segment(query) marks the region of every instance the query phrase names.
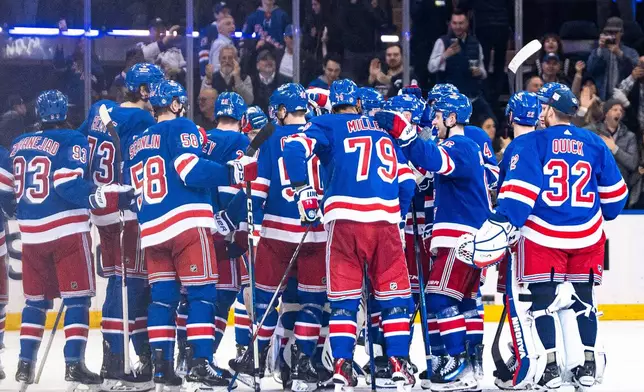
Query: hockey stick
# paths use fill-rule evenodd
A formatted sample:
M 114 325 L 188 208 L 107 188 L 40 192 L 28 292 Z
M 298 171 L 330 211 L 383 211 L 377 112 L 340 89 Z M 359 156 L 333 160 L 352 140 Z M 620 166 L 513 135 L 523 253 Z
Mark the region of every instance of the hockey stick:
M 419 283 L 419 297 L 418 304 L 420 308 L 421 322 L 421 330 L 423 334 L 423 338 L 425 347 L 427 376 L 428 378 L 432 376 L 432 369 L 430 357 L 430 340 L 428 328 L 428 324 L 424 285 L 424 279 L 420 249 L 417 214 L 416 208 L 414 202 L 412 201 L 411 205 L 413 232 L 415 258 Z
M 365 259 L 363 272 L 364 276 L 363 278 L 366 297 L 365 305 L 367 314 L 366 321 L 365 338 L 368 342 L 369 348 L 369 358 L 371 377 L 371 390 L 374 392 L 376 391 L 376 376 L 375 367 L 374 346 L 373 337 L 369 333 L 369 329 L 372 325 L 372 315 L 370 303 L 371 289 L 370 291 L 369 282 L 367 264 Z
M 121 211 L 119 218 L 120 246 L 121 270 L 122 285 L 121 289 L 122 293 L 122 313 L 124 368 L 124 374 L 130 374 L 129 345 L 129 316 L 127 282 L 127 273 L 125 259 L 123 239 L 124 232 L 124 221 L 123 214 Z M 99 115 L 103 124 L 104 124 L 113 140 L 115 149 L 115 163 L 118 171 L 119 183 L 123 185 L 123 164 L 120 139 L 108 111 L 107 107 L 104 104 L 99 107 Z
M 35 383 L 38 384 L 42 374 L 50 349 L 52 345 L 55 334 L 64 309 L 64 304 L 61 300 L 61 304 L 54 322 L 53 328 L 48 341 L 45 351 L 44 351 L 42 360 L 39 366 L 37 374 L 35 378 Z
M 505 322 L 507 311 L 506 305 L 504 300 L 503 309 L 501 315 L 499 323 L 495 334 L 493 343 L 491 349 L 492 358 L 495 365 L 496 369 L 493 373 L 494 376 L 502 380 L 509 380 L 513 378 L 513 374 L 507 366 L 501 354 L 500 349 L 500 339 Z
M 308 225 L 290 260 L 284 273 L 271 299 L 268 304 L 267 309 L 262 318 L 254 329 L 249 343 L 249 347 L 252 345 L 256 347 L 257 336 L 267 317 L 270 313 L 269 309 L 272 309 L 280 293 L 282 287 L 283 287 L 298 256 L 302 246 L 312 226 L 313 225 Z M 236 380 L 239 374 L 236 370 L 228 386 L 228 391 L 231 391 Z M 242 363 L 247 357 L 250 350 L 246 350 L 241 359 Z M 249 259 L 249 265 L 251 262 Z
M 517 52 L 510 62 L 508 66 L 508 77 L 510 92 L 512 96 L 516 92 L 514 87 L 516 79 L 516 73 L 521 65 L 529 58 L 536 53 L 541 49 L 542 45 L 539 41 L 535 39 L 527 44 Z

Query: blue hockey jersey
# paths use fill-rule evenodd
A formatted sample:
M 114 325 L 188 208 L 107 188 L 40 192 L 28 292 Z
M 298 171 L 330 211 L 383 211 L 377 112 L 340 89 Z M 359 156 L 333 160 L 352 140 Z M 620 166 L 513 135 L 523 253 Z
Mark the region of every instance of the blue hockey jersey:
M 498 162 L 496 158 L 492 144 L 492 141 L 484 130 L 475 126 L 464 126 L 464 136 L 473 140 L 480 148 L 483 158 L 488 189 L 496 189 L 499 178 L 499 173 Z
M 504 181 L 499 192 L 496 212 L 508 218 L 513 225 L 521 228 L 521 234 L 528 239 L 543 246 L 562 249 L 580 249 L 597 243 L 603 236 L 603 220 L 613 220 L 621 211 L 627 200 L 627 187 L 618 169 L 613 155 L 601 139 L 590 131 L 570 125 L 558 125 L 521 136 L 513 141 L 514 146 L 508 161 Z
M 89 196 L 96 186 L 85 180 L 88 170 L 89 150 L 87 140 L 79 131 L 66 130 L 52 130 L 24 134 L 15 139 L 12 146 L 10 156 L 13 165 L 14 191 L 17 203 L 17 217 L 23 243 L 43 243 L 55 240 L 72 234 L 89 231 Z
M 229 131 L 225 131 L 217 129 L 213 129 L 206 132 L 207 140 L 203 147 L 204 157 L 225 166 L 228 161 L 242 157 L 249 144 L 249 140 L 247 136 L 239 132 Z M 241 189 L 241 185 L 230 185 L 227 178 L 222 178 L 222 183 L 216 185 L 212 192 L 212 199 L 213 207 L 215 211 L 226 209 L 232 199 Z
M 211 203 L 211 188 L 229 175 L 227 167 L 203 158 L 203 137 L 194 123 L 184 118 L 178 118 L 173 120 L 165 121 L 146 129 L 130 146 L 128 153 L 130 161 L 130 173 L 137 197 L 138 217 L 141 230 L 141 247 L 144 248 L 162 243 L 191 228 L 214 228 L 213 209 Z
M 456 247 L 457 238 L 466 233 L 475 233 L 490 214 L 490 204 L 486 182 L 483 157 L 479 146 L 471 139 L 462 135 L 454 135 L 437 145 L 431 141 L 416 140 L 402 150 L 413 165 L 422 167 L 429 171 L 435 172 L 434 183 L 435 190 L 433 230 L 431 242 L 431 249 Z
M 299 243 L 306 228 L 301 225 L 298 207 L 295 201 L 291 182 L 286 169 L 282 151 L 289 136 L 299 133 L 304 125 L 287 125 L 285 126 L 277 126 L 270 138 L 262 144 L 258 159 L 258 178 L 252 184 L 253 211 L 263 211 L 263 219 L 260 234 L 262 238 L 268 238 L 288 242 Z M 324 175 L 319 158 L 313 154 L 305 163 L 307 177 L 312 185 L 317 190 L 319 197 L 323 196 L 323 188 L 322 179 Z M 325 229 L 321 224 L 312 228 L 304 241 L 308 243 L 321 243 L 326 242 L 327 237 Z
M 13 199 L 14 201 L 14 179 L 11 160 L 9 156 L 9 151 L 3 147 L 0 146 L 0 205 L 4 211 L 11 216 L 14 212 Z M 7 248 L 4 227 L 4 214 L 0 212 L 0 258 L 7 254 Z
M 314 154 L 318 155 L 325 170 L 323 209 L 325 224 L 337 219 L 361 222 L 371 222 L 384 221 L 398 225 L 406 215 L 415 189 L 415 179 L 404 155 L 393 139 L 370 118 L 353 114 L 329 114 L 314 118 L 302 128 L 302 132 L 287 139 L 283 151 L 285 165 L 292 184 L 313 183 L 307 172 L 307 160 Z

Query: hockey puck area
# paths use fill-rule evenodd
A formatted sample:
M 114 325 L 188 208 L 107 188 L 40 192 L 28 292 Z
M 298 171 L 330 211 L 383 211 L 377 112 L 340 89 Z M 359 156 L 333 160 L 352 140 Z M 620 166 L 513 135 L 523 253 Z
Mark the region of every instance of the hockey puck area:
M 644 326 L 644 322 L 636 321 L 608 321 L 600 323 L 601 334 L 607 350 L 608 360 L 604 383 L 593 387 L 590 391 L 642 391 L 642 386 L 634 377 L 641 369 L 641 354 L 644 350 L 644 341 L 641 337 Z M 50 354 L 39 384 L 30 385 L 27 391 L 60 392 L 65 391 L 67 385 L 64 380 L 65 365 L 63 356 L 64 336 L 56 334 Z M 5 339 L 6 348 L 0 356 L 7 378 L 0 382 L 0 391 L 18 391 L 19 385 L 14 379 L 19 354 L 19 332 L 6 332 Z M 481 385 L 483 392 L 492 391 L 500 391 L 494 385 L 492 361 L 489 348 L 493 339 L 497 323 L 485 323 L 485 342 L 486 346 L 484 363 L 485 369 L 485 378 Z M 90 330 L 86 355 L 87 368 L 98 373 L 102 360 L 101 335 L 99 330 Z M 217 362 L 223 366 L 235 355 L 234 330 L 229 326 L 216 356 Z M 414 342 L 411 347 L 411 360 L 422 369 L 425 355 L 422 344 L 416 344 L 422 340 L 420 328 L 414 328 Z M 282 391 L 282 387 L 271 377 L 262 378 L 261 389 L 264 391 Z M 366 363 L 368 358 L 361 346 L 355 351 L 355 360 L 361 365 Z M 355 392 L 366 392 L 372 390 L 361 377 Z M 239 382 L 236 391 L 248 391 L 253 390 Z M 558 390 L 564 392 L 573 392 L 574 388 L 568 384 Z M 508 341 L 509 337 L 507 327 L 500 341 Z M 422 390 L 418 381 L 413 390 Z M 501 352 L 507 357 L 509 352 Z M 396 391 L 394 389 L 383 391 Z

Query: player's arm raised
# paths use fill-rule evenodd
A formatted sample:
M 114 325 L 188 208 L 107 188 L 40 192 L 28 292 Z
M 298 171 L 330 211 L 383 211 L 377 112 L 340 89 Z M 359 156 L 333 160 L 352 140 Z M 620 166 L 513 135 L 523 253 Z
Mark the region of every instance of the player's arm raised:
M 609 220 L 615 219 L 623 209 L 628 199 L 628 189 L 626 184 L 620 173 L 613 155 L 607 147 L 603 145 L 604 153 L 601 172 L 599 171 L 597 181 L 602 213 L 604 219 Z

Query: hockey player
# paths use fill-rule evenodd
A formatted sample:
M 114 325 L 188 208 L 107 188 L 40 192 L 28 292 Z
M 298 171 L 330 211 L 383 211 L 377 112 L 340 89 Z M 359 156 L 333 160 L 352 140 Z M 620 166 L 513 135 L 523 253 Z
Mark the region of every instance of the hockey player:
M 34 367 L 45 324 L 46 312 L 53 307 L 53 298 L 61 297 L 66 309 L 64 323 L 66 342 L 64 350 L 66 367 L 65 380 L 71 383 L 68 390 L 74 390 L 80 383 L 94 391 L 101 383 L 101 377 L 89 371 L 84 362 L 88 331 L 90 299 L 96 294 L 89 231 L 89 209 L 126 207 L 130 204 L 127 194 L 132 188 L 114 184 L 97 187 L 84 179 L 88 169 L 89 150 L 87 140 L 82 134 L 67 128 L 66 121 L 68 98 L 56 89 L 40 93 L 36 103 L 37 113 L 42 123 L 42 132 L 24 134 L 14 140 L 10 154 L 13 164 L 14 190 L 17 206 L 17 217 L 21 233 L 23 286 L 26 303 L 22 313 L 21 346 L 16 379 L 24 390 L 34 379 Z
M 13 175 L 12 162 L 9 156 L 9 151 L 0 146 L 0 207 L 3 209 L 0 212 L 0 352 L 4 351 L 4 338 L 6 315 L 6 307 L 8 303 L 8 290 L 7 247 L 5 238 L 4 223 L 4 218 L 5 214 L 10 217 L 15 216 L 15 201 L 13 191 L 14 179 Z M 2 364 L 0 362 L 0 381 L 5 379 L 6 377 Z
M 595 384 L 597 372 L 603 372 L 603 365 L 597 355 L 596 341 L 597 331 L 596 306 L 594 302 L 593 285 L 600 284 L 602 279 L 605 237 L 602 229 L 604 220 L 612 220 L 620 213 L 627 199 L 627 188 L 610 151 L 600 138 L 588 131 L 571 125 L 570 121 L 578 108 L 578 101 L 568 88 L 555 90 L 546 103 L 545 113 L 541 115 L 547 128 L 542 131 L 529 133 L 515 140 L 505 179 L 500 191 L 497 209 L 480 228 L 473 240 L 473 261 L 481 266 L 502 256 L 517 226 L 522 233 L 517 248 L 517 278 L 521 291 L 511 295 L 509 286 L 507 296 L 518 368 L 514 374 L 513 387 L 535 382 L 543 389 L 557 389 L 562 383 L 561 368 L 562 362 L 577 354 L 568 347 L 569 334 L 581 336 L 583 357 L 572 373 L 573 382 L 580 388 L 587 388 Z M 569 307 L 576 313 L 576 323 L 562 323 L 563 340 L 567 346 L 565 358 L 557 344 L 556 328 L 561 310 Z M 525 316 L 529 309 L 530 317 Z
M 380 92 L 373 88 L 369 87 L 362 87 L 358 89 L 358 94 L 360 99 L 362 112 L 364 115 L 372 117 L 377 111 L 381 110 L 385 102 L 384 98 Z
M 211 230 L 214 226 L 210 188 L 228 177 L 228 167 L 200 158 L 205 140 L 195 124 L 183 118 L 187 98 L 182 86 L 172 81 L 164 81 L 156 85 L 150 97 L 150 102 L 154 108 L 158 124 L 149 128 L 135 139 L 129 150 L 131 179 L 137 194 L 138 218 L 141 229 L 141 247 L 145 250 L 152 300 L 148 312 L 148 333 L 154 354 L 154 382 L 177 390 L 183 381 L 174 372 L 175 310 L 180 299 L 179 286 L 185 287 L 188 301 L 187 336 L 192 353 L 190 367 L 186 380 L 198 388 L 209 388 L 225 386 L 229 383 L 212 365 L 217 272 Z M 243 166 L 246 161 L 242 160 L 232 169 L 236 183 L 243 181 Z
M 457 390 L 477 387 L 471 370 L 466 345 L 466 321 L 462 310 L 463 298 L 475 299 L 479 289 L 480 271 L 455 259 L 456 240 L 463 233 L 473 233 L 489 213 L 490 208 L 482 156 L 479 146 L 464 135 L 464 128 L 471 114 L 471 104 L 465 95 L 454 93 L 438 98 L 434 105 L 436 116 L 432 124 L 438 129 L 438 137 L 443 140 L 439 145 L 418 139 L 416 129 L 402 115 L 385 111 L 375 114 L 379 125 L 388 130 L 400 143 L 406 156 L 411 162 L 437 174 L 434 181 L 436 209 L 430 250 L 436 255 L 429 277 L 427 301 L 429 313 L 435 314 L 442 339 L 449 357 L 431 378 L 432 390 Z
M 415 384 L 414 376 L 409 372 L 407 360 L 409 349 L 409 323 L 408 306 L 411 296 L 408 275 L 398 225 L 405 215 L 413 194 L 414 180 L 406 159 L 390 137 L 380 129 L 372 119 L 361 116 L 356 84 L 346 79 L 333 82 L 329 96 L 334 114 L 317 117 L 310 122 L 297 134 L 287 139 L 283 152 L 284 162 L 300 212 L 300 219 L 310 224 L 317 222 L 318 198 L 314 176 L 307 175 L 307 161 L 314 153 L 319 157 L 328 177 L 323 203 L 324 223 L 328 231 L 327 250 L 327 293 L 332 309 L 329 336 L 333 355 L 335 359 L 333 380 L 337 387 L 353 387 L 357 384 L 353 371 L 353 351 L 357 333 L 356 316 L 363 289 L 363 276 L 366 268 L 376 300 L 380 301 L 387 352 L 394 382 L 401 387 Z
M 97 226 L 101 245 L 101 258 L 103 274 L 108 280 L 105 300 L 103 304 L 101 326 L 103 334 L 103 364 L 100 375 L 104 378 L 102 389 L 108 391 L 125 387 L 133 391 L 141 391 L 153 388 L 151 356 L 147 334 L 147 308 L 149 300 L 149 290 L 147 286 L 147 273 L 140 249 L 138 224 L 135 213 L 126 209 L 122 214 L 116 209 L 108 210 L 92 210 L 91 222 Z M 87 119 L 78 130 L 87 136 L 90 149 L 90 179 L 98 186 L 123 181 L 129 185 L 129 173 L 124 162 L 117 162 L 117 148 L 127 152 L 132 139 L 156 122 L 148 110 L 151 86 L 165 79 L 163 71 L 155 65 L 141 63 L 133 65 L 125 77 L 127 92 L 121 106 L 111 101 L 103 100 L 93 104 Z M 129 332 L 139 361 L 138 366 L 128 375 L 123 373 L 124 366 L 122 290 L 122 254 L 127 272 Z M 99 109 L 105 103 L 120 139 L 118 147 L 99 117 Z M 127 161 L 128 157 L 124 152 L 123 160 Z

